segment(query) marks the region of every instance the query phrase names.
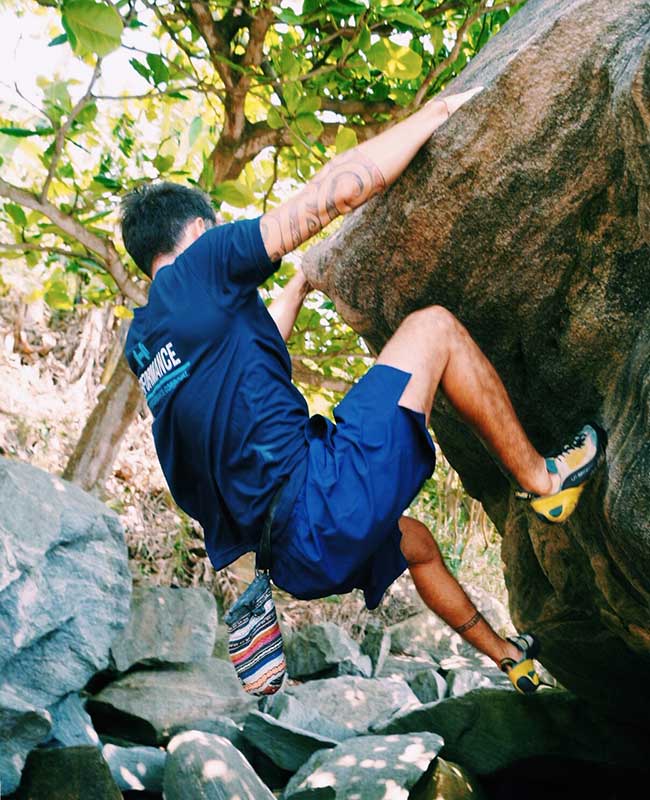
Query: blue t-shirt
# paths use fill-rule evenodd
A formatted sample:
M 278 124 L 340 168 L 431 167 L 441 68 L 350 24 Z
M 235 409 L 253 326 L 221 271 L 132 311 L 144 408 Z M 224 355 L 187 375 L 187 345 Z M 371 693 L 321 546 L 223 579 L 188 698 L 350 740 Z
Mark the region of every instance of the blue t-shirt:
M 159 460 L 173 496 L 180 507 L 204 527 L 207 551 L 215 568 L 220 569 L 245 552 L 255 549 L 272 497 L 285 478 L 302 470 L 306 457 L 305 426 L 309 418 L 305 400 L 291 382 L 291 362 L 284 342 L 256 289 L 279 266 L 268 258 L 261 236 L 259 218 L 221 225 L 207 231 L 171 264 L 159 269 L 151 286 L 147 306 L 136 309 L 125 347 L 128 363 L 138 378 L 154 416 L 153 433 Z

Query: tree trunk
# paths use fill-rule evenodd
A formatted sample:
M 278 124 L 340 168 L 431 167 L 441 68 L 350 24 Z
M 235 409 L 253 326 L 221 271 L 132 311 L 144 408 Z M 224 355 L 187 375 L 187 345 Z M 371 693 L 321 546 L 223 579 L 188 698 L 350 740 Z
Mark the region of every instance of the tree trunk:
M 111 471 L 123 437 L 138 411 L 142 397 L 139 383 L 131 371 L 123 355 L 119 360 L 110 380 L 102 391 L 63 473 L 63 477 L 77 484 L 87 491 L 101 491 Z
M 563 684 L 588 700 L 647 723 L 650 697 L 650 402 L 650 3 L 640 0 L 529 0 L 468 66 L 449 92 L 483 84 L 485 90 L 441 127 L 401 179 L 389 191 L 349 217 L 336 235 L 311 249 L 302 263 L 311 282 L 334 298 L 343 316 L 379 350 L 407 313 L 432 303 L 446 306 L 459 317 L 495 364 L 535 445 L 542 453 L 560 445 L 586 420 L 596 420 L 609 432 L 607 462 L 567 524 L 550 527 L 538 521 L 527 506 L 514 499 L 507 481 L 477 439 L 441 399 L 431 418 L 440 444 L 470 493 L 481 500 L 504 537 L 502 549 L 513 619 L 520 628 L 536 631 L 542 643 L 541 660 Z

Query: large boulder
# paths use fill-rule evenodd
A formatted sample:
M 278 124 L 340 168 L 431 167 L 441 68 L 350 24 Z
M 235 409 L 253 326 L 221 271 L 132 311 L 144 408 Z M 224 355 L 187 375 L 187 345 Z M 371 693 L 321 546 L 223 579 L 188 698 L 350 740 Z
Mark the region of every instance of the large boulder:
M 243 756 L 228 739 L 216 735 L 198 731 L 187 731 L 174 737 L 169 743 L 164 775 L 164 797 L 168 800 L 244 800 L 274 800 L 273 794 L 263 783 Z
M 374 724 L 390 717 L 399 711 L 420 706 L 420 702 L 404 680 L 388 678 L 376 678 L 366 679 L 355 676 L 343 676 L 336 678 L 310 681 L 306 683 L 288 686 L 286 692 L 290 697 L 294 697 L 304 705 L 315 708 L 321 716 L 353 734 L 362 735 Z M 328 733 L 331 738 L 339 738 Z
M 218 623 L 215 597 L 207 589 L 195 588 L 178 589 L 169 587 L 137 587 L 133 590 L 129 623 L 112 643 L 111 656 L 116 671 L 125 671 L 135 664 L 149 665 L 197 662 L 209 658 L 214 650 Z
M 109 767 L 98 748 L 93 746 L 80 746 L 76 747 L 33 750 L 29 755 L 15 800 L 78 800 L 89 796 L 96 800 L 122 800 L 122 794 L 111 774 Z
M 650 707 L 650 583 L 650 177 L 650 37 L 650 5 L 644 0 L 529 0 L 447 89 L 454 92 L 481 84 L 487 88 L 439 129 L 395 186 L 347 219 L 337 234 L 309 251 L 303 265 L 311 281 L 333 298 L 342 314 L 377 352 L 409 312 L 434 303 L 449 307 L 467 327 L 500 372 L 533 443 L 543 452 L 563 444 L 586 419 L 596 420 L 608 433 L 607 464 L 583 497 L 576 514 L 563 526 L 545 527 L 512 492 L 501 471 L 471 431 L 439 396 L 431 419 L 437 438 L 470 493 L 481 500 L 503 536 L 503 554 L 513 620 L 519 628 L 536 630 L 542 643 L 542 661 L 561 683 L 585 697 L 646 721 Z M 617 691 L 603 691 L 603 680 Z
M 290 678 L 301 679 L 320 678 L 344 675 L 359 675 L 370 678 L 372 672 L 372 663 L 370 657 L 362 653 L 359 646 L 342 627 L 330 622 L 324 622 L 306 626 L 287 637 L 285 648 L 288 674 Z
M 0 717 L 14 720 L 11 739 L 4 738 L 5 725 L 0 726 L 0 781 L 6 793 L 15 788 L 26 754 L 35 745 L 34 734 L 40 724 L 45 739 L 50 726 L 35 722 L 34 714 L 43 720 L 46 710 L 56 706 L 65 696 L 84 687 L 93 674 L 107 666 L 111 641 L 127 621 L 131 584 L 123 532 L 117 516 L 104 505 L 74 485 L 28 465 L 0 457 Z M 26 709 L 23 725 L 17 721 L 22 708 Z M 21 698 L 17 705 L 12 698 Z
M 430 733 L 408 735 L 376 736 L 365 736 L 347 740 L 333 749 L 316 752 L 301 768 L 289 782 L 283 795 L 283 800 L 325 800 L 385 800 L 389 798 L 404 800 L 410 796 L 410 790 L 428 777 L 430 767 L 443 745 L 442 737 Z
M 217 716 L 225 715 L 236 721 L 243 720 L 256 704 L 256 699 L 244 692 L 230 663 L 214 658 L 203 662 L 187 665 L 169 666 L 155 670 L 136 670 L 128 673 L 106 687 L 88 701 L 87 708 L 99 732 L 147 745 L 163 744 L 170 739 L 172 731 Z
M 538 757 L 562 758 L 604 764 L 613 767 L 638 768 L 644 766 L 650 747 L 650 734 L 636 726 L 603 718 L 598 709 L 590 706 L 565 690 L 547 689 L 529 697 L 496 689 L 479 689 L 465 695 L 428 704 L 395 715 L 388 722 L 375 725 L 370 731 L 381 736 L 429 731 L 441 735 L 445 743 L 442 756 L 457 762 L 477 775 L 490 774 Z

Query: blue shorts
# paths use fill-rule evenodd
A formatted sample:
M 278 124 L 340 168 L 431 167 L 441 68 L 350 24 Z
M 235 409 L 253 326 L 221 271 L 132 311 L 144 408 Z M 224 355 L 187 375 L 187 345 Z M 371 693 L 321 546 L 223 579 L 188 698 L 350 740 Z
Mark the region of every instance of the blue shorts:
M 435 468 L 435 450 L 423 414 L 399 406 L 398 402 L 411 374 L 386 365 L 376 365 L 348 393 L 334 411 L 336 425 L 319 414 L 311 418 L 307 427 L 308 450 L 305 476 L 297 491 L 292 508 L 283 509 L 280 501 L 277 514 L 281 527 L 272 533 L 272 561 L 271 576 L 275 584 L 299 599 L 312 599 L 349 592 L 356 587 L 363 590 L 368 609 L 376 608 L 386 590 L 407 567 L 400 545 L 399 519 Z

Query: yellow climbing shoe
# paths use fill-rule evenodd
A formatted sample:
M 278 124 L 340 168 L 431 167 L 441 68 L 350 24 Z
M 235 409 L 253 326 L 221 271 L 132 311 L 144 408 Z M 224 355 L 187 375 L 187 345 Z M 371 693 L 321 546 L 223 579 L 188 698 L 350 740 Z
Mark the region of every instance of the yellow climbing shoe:
M 535 667 L 533 659 L 539 652 L 540 648 L 537 639 L 530 634 L 519 634 L 513 637 L 508 637 L 507 641 L 515 645 L 522 652 L 522 657 L 519 661 L 509 658 L 502 659 L 500 663 L 501 670 L 506 673 L 516 690 L 523 694 L 533 694 L 542 683 Z
M 529 500 L 533 509 L 539 518 L 545 522 L 558 523 L 564 522 L 575 509 L 586 484 L 599 466 L 604 452 L 605 434 L 595 426 L 587 424 L 560 451 L 545 458 L 548 474 L 559 476 L 559 491 L 549 495 L 537 495 L 523 491 L 516 491 L 517 497 Z

